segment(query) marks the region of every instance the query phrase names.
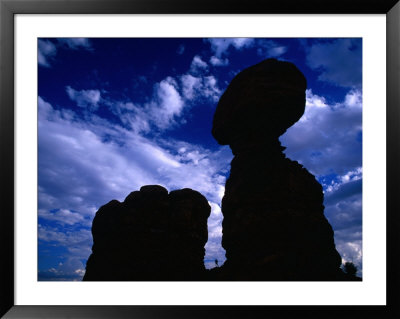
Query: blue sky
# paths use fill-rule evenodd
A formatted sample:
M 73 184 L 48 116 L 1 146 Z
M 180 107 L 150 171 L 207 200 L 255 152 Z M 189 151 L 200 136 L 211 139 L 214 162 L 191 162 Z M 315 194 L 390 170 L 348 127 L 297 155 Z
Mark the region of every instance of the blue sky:
M 187 187 L 200 191 L 208 200 L 213 210 L 208 221 L 209 240 L 206 246 L 205 267 L 213 267 L 215 258 L 222 264 L 226 258 L 221 244 L 222 218 L 220 204 L 232 157 L 229 147 L 218 145 L 211 135 L 212 118 L 219 98 L 235 75 L 243 69 L 270 57 L 293 62 L 307 77 L 306 110 L 302 118 L 279 138 L 288 157 L 301 163 L 313 174 L 323 186 L 325 197 L 325 214 L 335 231 L 336 246 L 344 261 L 353 261 L 362 275 L 362 39 L 310 38 L 226 38 L 159 38 L 90 38 L 74 38 L 50 39 L 40 38 L 38 43 L 38 280 L 80 280 L 84 273 L 86 261 L 91 252 L 92 239 L 90 229 L 93 217 L 98 208 L 113 199 L 122 201 L 130 192 L 148 184 L 160 184 L 170 191 Z

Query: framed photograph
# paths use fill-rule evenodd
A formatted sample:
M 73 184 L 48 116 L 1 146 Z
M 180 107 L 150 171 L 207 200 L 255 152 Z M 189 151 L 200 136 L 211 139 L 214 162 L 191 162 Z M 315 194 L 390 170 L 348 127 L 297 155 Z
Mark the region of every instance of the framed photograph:
M 398 155 L 400 5 L 395 1 L 301 1 L 230 3 L 167 1 L 15 1 L 1 1 L 1 102 L 0 107 L 2 204 L 1 214 L 2 240 L 0 314 L 6 318 L 119 317 L 288 317 L 356 317 L 373 314 L 388 319 L 400 314 L 397 303 L 398 263 L 397 171 Z M 261 98 L 280 108 L 259 108 Z M 274 206 L 279 205 L 279 215 L 274 215 Z M 241 210 L 247 202 L 245 219 Z M 260 211 L 269 213 L 260 220 Z M 266 190 L 274 195 L 266 198 Z

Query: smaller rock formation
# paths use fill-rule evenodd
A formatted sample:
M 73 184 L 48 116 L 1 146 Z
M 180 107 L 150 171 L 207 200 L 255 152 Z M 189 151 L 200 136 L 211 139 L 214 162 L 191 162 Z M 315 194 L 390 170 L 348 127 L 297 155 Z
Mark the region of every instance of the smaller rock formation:
M 92 253 L 87 262 L 84 281 L 122 281 L 203 280 L 206 272 L 203 261 L 205 253 L 204 247 L 208 239 L 207 222 L 211 209 L 205 197 L 198 192 L 187 188 L 169 192 L 164 188 L 157 185 L 149 185 L 129 194 L 123 202 L 113 200 L 99 209 L 95 216 L 92 226 L 93 244 Z

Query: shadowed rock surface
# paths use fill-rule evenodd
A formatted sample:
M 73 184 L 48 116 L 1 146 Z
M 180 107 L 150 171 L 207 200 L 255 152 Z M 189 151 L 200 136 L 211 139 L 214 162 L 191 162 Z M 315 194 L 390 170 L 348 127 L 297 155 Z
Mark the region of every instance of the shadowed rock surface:
M 220 99 L 214 116 L 212 134 L 220 144 L 229 144 L 235 156 L 231 163 L 230 176 L 226 183 L 225 194 L 222 201 L 223 225 L 222 244 L 226 251 L 227 260 L 223 266 L 210 272 L 215 280 L 344 280 L 343 273 L 340 268 L 341 258 L 335 247 L 333 230 L 324 215 L 323 196 L 322 188 L 313 175 L 297 162 L 286 158 L 278 138 L 303 115 L 305 106 L 306 79 L 293 63 L 268 59 L 239 73 L 232 81 Z
M 169 193 L 165 188 L 157 185 L 148 185 L 128 195 L 122 203 L 114 200 L 101 207 L 96 214 L 92 226 L 93 244 L 92 253 L 87 262 L 84 281 L 114 281 L 189 280 L 203 280 L 206 272 L 203 261 L 205 252 L 204 247 L 208 239 L 207 222 L 211 209 L 205 197 L 198 192 L 190 189 L 175 190 Z

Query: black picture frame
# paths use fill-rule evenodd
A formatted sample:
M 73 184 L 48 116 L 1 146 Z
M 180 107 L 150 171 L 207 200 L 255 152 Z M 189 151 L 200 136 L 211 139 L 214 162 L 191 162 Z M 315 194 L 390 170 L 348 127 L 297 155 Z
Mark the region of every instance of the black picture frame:
M 170 0 L 18 0 L 0 0 L 0 68 L 0 179 L 1 183 L 0 198 L 0 240 L 1 244 L 0 267 L 0 316 L 7 318 L 202 318 L 206 317 L 225 318 L 318 318 L 322 316 L 326 318 L 359 318 L 363 317 L 382 318 L 400 318 L 399 271 L 399 202 L 399 173 L 398 164 L 400 160 L 398 136 L 400 136 L 400 63 L 400 3 L 396 0 L 284 0 L 258 1 L 254 0 L 238 1 L 204 0 L 200 1 Z M 387 191 L 387 306 L 203 306 L 27 306 L 15 305 L 14 300 L 14 128 L 14 15 L 19 14 L 47 14 L 117 14 L 124 13 L 147 14 L 216 14 L 220 13 L 271 14 L 305 14 L 385 14 L 387 23 L 386 39 L 387 43 L 387 119 L 386 161 Z

